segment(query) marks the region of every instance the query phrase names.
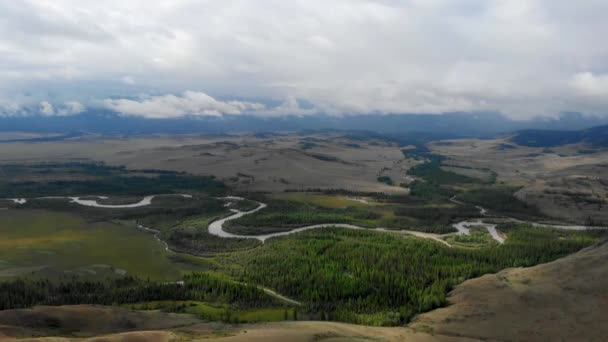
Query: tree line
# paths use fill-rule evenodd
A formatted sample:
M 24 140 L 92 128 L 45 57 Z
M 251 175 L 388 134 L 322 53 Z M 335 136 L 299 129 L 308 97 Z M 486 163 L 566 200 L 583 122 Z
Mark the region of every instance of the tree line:
M 71 277 L 55 281 L 47 279 L 18 279 L 10 281 L 0 282 L 0 310 L 30 307 L 36 305 L 58 305 L 91 304 L 110 305 L 165 300 L 183 301 L 187 300 L 224 303 L 228 303 L 237 308 L 252 308 L 276 305 L 275 300 L 261 290 L 254 286 L 215 277 L 205 273 L 192 273 L 184 276 L 183 282 L 167 283 L 161 283 L 129 277 L 100 281 L 87 280 L 76 277 Z

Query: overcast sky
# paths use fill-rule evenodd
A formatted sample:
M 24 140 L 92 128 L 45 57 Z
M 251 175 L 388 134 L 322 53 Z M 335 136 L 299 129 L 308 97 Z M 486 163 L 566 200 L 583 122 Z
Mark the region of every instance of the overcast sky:
M 19 114 L 32 107 L 44 115 L 71 115 L 93 107 L 104 107 L 126 114 L 160 118 L 191 114 L 212 115 L 253 113 L 259 115 L 312 114 L 321 112 L 334 115 L 368 113 L 439 113 L 457 111 L 499 111 L 517 119 L 540 115 L 554 116 L 566 110 L 608 116 L 608 0 L 378 0 L 250 0 L 162 0 L 10 0 L 0 2 L 0 110 L 6 114 Z

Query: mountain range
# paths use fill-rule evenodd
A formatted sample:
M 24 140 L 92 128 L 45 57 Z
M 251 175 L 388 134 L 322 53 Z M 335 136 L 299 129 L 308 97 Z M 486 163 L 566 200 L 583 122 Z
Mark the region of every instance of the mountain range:
M 490 137 L 522 130 L 529 130 L 516 140 L 524 144 L 535 144 L 535 140 L 526 138 L 543 130 L 584 130 L 595 126 L 608 124 L 608 118 L 589 117 L 576 113 L 565 113 L 554 119 L 540 118 L 524 121 L 514 120 L 497 113 L 450 113 L 439 115 L 415 114 L 379 114 L 335 116 L 323 115 L 266 117 L 247 115 L 194 116 L 166 119 L 151 119 L 126 115 L 106 110 L 90 110 L 80 114 L 68 116 L 48 116 L 36 115 L 20 116 L 0 115 L 0 132 L 19 131 L 70 134 L 81 132 L 105 134 L 154 134 L 158 133 L 171 134 L 245 132 L 267 132 L 313 130 L 362 130 L 388 134 L 396 134 L 416 132 L 426 132 L 453 137 Z M 537 144 L 546 144 L 550 141 L 565 141 L 576 140 L 579 135 L 571 132 L 563 136 L 561 131 L 558 139 L 552 139 L 549 133 L 543 133 L 544 138 L 538 140 Z M 581 134 L 587 136 L 597 134 L 589 132 Z

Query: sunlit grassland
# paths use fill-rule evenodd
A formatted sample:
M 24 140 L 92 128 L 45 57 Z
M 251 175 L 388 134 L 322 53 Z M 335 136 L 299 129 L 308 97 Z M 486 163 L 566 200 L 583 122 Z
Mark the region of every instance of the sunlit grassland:
M 232 308 L 228 305 L 223 303 L 211 303 L 196 301 L 153 301 L 133 304 L 128 304 L 123 306 L 136 310 L 159 310 L 192 314 L 201 319 L 211 321 L 221 321 L 245 323 L 246 322 L 252 323 L 259 322 L 272 322 L 295 319 L 298 315 L 294 313 L 295 308 L 289 307 L 265 308 L 239 309 Z
M 458 235 L 456 234 L 445 237 L 445 240 L 453 246 L 456 247 L 472 248 L 493 247 L 498 247 L 498 242 L 492 238 L 492 237 L 485 227 L 469 227 L 469 235 Z
M 280 200 L 284 200 L 302 203 L 309 204 L 321 207 L 339 209 L 337 208 L 356 207 L 368 207 L 373 205 L 377 205 L 380 203 L 375 202 L 370 198 L 365 198 L 369 203 L 365 203 L 361 202 L 347 196 L 318 194 L 303 192 L 291 192 L 289 193 L 280 193 L 272 195 L 271 198 Z
M 64 274 L 76 274 L 87 277 L 104 277 L 124 274 L 123 269 L 128 274 L 143 278 L 162 281 L 179 280 L 181 271 L 201 269 L 210 267 L 196 260 L 190 260 L 185 256 L 172 255 L 164 250 L 164 246 L 154 239 L 152 234 L 141 231 L 133 226 L 104 222 L 87 222 L 83 217 L 73 214 L 52 212 L 41 210 L 6 210 L 0 212 L 0 277 L 21 276 L 29 275 L 33 270 L 35 275 L 52 277 Z

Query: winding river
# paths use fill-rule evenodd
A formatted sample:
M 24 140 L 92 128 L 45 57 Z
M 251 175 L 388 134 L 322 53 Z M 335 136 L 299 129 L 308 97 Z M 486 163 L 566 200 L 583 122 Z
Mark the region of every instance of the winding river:
M 398 230 L 383 228 L 367 228 L 349 224 L 337 223 L 326 223 L 306 226 L 286 231 L 274 233 L 255 235 L 243 235 L 230 233 L 224 230 L 225 223 L 247 215 L 253 214 L 267 207 L 265 203 L 257 202 L 258 206 L 254 210 L 244 211 L 230 209 L 232 215 L 216 220 L 209 224 L 208 229 L 210 234 L 223 238 L 257 239 L 262 242 L 275 237 L 284 236 L 314 229 L 331 228 L 341 228 L 382 232 L 413 235 L 422 238 L 430 239 L 451 247 L 449 243 L 442 238 L 449 234 L 444 235 L 407 230 Z M 152 195 L 143 197 L 139 202 L 113 205 L 99 203 L 98 200 L 104 200 L 109 198 L 102 196 L 62 197 L 40 197 L 34 199 L 70 199 L 70 203 L 75 203 L 84 206 L 115 209 L 140 207 L 150 205 L 154 198 L 160 196 L 179 196 L 192 199 L 192 195 L 184 194 L 162 194 L 160 195 Z M 485 222 L 481 219 L 472 219 L 459 222 L 451 225 L 457 230 L 457 234 L 470 235 L 470 227 L 485 227 L 494 240 L 501 244 L 505 242 L 504 235 L 498 232 L 494 223 Z M 604 227 L 595 227 L 571 225 L 555 225 L 523 221 L 512 218 L 506 218 L 510 221 L 530 224 L 534 226 L 562 229 L 582 230 L 591 229 L 607 229 Z M 154 233 L 155 238 L 164 245 L 165 249 L 169 250 L 167 243 L 159 238 L 159 231 L 139 225 L 139 229 Z M 242 197 L 229 196 L 218 198 L 227 202 L 227 208 L 233 202 L 246 200 Z M 23 198 L 4 199 L 19 204 L 27 204 L 27 199 Z M 487 216 L 487 209 L 477 205 L 481 217 Z M 463 203 L 451 197 L 451 201 L 458 204 Z
M 256 239 L 263 242 L 271 238 L 292 234 L 313 229 L 332 228 L 332 227 L 372 231 L 409 234 L 422 238 L 431 239 L 443 244 L 452 247 L 449 243 L 443 239 L 447 234 L 437 234 L 406 230 L 398 230 L 383 228 L 367 228 L 349 224 L 333 223 L 326 223 L 306 226 L 287 231 L 267 234 L 255 235 L 243 235 L 226 232 L 223 228 L 224 223 L 259 211 L 267 207 L 265 203 L 258 202 L 258 207 L 249 211 L 242 211 L 231 209 L 233 214 L 227 217 L 212 222 L 209 226 L 209 233 L 218 237 L 229 238 Z M 455 223 L 451 226 L 458 230 L 457 234 L 466 235 L 470 235 L 470 227 L 482 227 L 486 228 L 491 237 L 500 244 L 505 243 L 505 236 L 497 230 L 497 224 L 486 222 L 481 218 L 476 219 L 471 219 Z M 558 225 L 524 221 L 511 218 L 505 218 L 509 221 L 528 224 L 538 227 L 575 230 L 600 229 L 608 229 L 607 227 L 584 226 L 574 225 Z M 488 210 L 480 206 L 476 206 L 481 217 L 487 217 Z M 222 199 L 229 201 L 241 201 L 245 198 L 237 197 L 223 197 Z M 452 197 L 451 201 L 458 204 L 464 204 Z
M 337 223 L 328 223 L 312 225 L 293 229 L 288 231 L 267 234 L 255 235 L 245 235 L 235 234 L 227 232 L 223 229 L 224 223 L 237 219 L 246 215 L 252 214 L 261 210 L 268 206 L 264 203 L 258 202 L 258 207 L 249 211 L 241 211 L 234 209 L 230 210 L 234 213 L 227 217 L 215 221 L 209 224 L 208 229 L 209 233 L 216 236 L 224 238 L 256 239 L 264 243 L 268 239 L 292 234 L 309 230 L 327 228 L 341 228 L 382 232 L 408 234 L 424 238 L 432 239 L 448 246 L 451 246 L 447 242 L 441 239 L 441 235 L 437 234 L 428 233 L 405 230 L 392 230 L 385 228 L 367 228 L 349 224 Z M 220 198 L 229 201 L 241 201 L 245 198 L 231 196 Z
M 132 203 L 126 204 L 119 204 L 115 205 L 105 204 L 98 203 L 98 200 L 106 200 L 109 198 L 105 196 L 91 196 L 71 197 L 51 196 L 32 198 L 35 199 L 69 199 L 70 203 L 74 203 L 85 206 L 101 208 L 117 209 L 126 208 L 133 208 L 145 206 L 150 205 L 152 201 L 155 197 L 164 196 L 180 196 L 186 198 L 192 198 L 192 195 L 184 194 L 160 194 L 158 195 L 151 195 L 143 197 L 139 202 Z M 13 202 L 17 204 L 25 204 L 28 200 L 24 198 L 9 198 L 8 200 Z M 89 198 L 87 199 L 83 199 L 84 197 Z M 89 199 L 90 198 L 98 198 L 96 199 Z

